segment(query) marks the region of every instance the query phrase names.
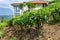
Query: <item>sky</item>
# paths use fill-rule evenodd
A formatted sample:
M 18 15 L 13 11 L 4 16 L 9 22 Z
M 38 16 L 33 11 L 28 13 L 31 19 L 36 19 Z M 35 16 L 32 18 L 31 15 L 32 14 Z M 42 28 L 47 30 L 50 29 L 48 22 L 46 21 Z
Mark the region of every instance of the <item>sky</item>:
M 13 10 L 14 10 L 13 6 L 10 5 L 13 3 L 17 3 L 25 1 L 30 1 L 28 0 L 0 0 L 0 15 L 12 15 L 13 14 Z

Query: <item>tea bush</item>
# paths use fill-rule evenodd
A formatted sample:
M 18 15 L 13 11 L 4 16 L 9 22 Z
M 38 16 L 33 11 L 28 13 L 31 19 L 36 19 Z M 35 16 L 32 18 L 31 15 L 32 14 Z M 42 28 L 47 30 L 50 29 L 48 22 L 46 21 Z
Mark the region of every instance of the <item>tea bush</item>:
M 50 4 L 46 7 L 41 9 L 28 12 L 27 12 L 20 16 L 13 18 L 7 21 L 9 22 L 5 23 L 1 23 L 0 26 L 1 28 L 8 25 L 12 27 L 16 27 L 17 26 L 16 30 L 19 26 L 20 27 L 22 31 L 24 26 L 24 28 L 28 28 L 30 25 L 30 29 L 32 27 L 34 27 L 38 29 L 38 32 L 40 28 L 42 31 L 43 25 L 40 25 L 46 23 L 48 21 L 49 17 L 53 16 L 52 17 L 55 22 L 59 21 L 57 22 L 60 22 L 60 2 L 57 2 L 55 3 Z M 17 31 L 18 31 L 18 30 L 17 29 Z M 40 32 L 41 32 L 41 31 L 40 30 Z
M 49 4 L 49 6 L 46 7 L 46 8 L 42 8 L 43 9 L 35 10 L 35 11 L 27 12 L 27 13 L 25 13 L 22 15 L 13 19 L 13 20 L 9 20 L 12 21 L 12 24 L 15 24 L 15 25 L 23 25 L 23 26 L 29 24 L 30 22 L 32 22 L 32 25 L 36 21 L 36 19 L 38 19 L 39 18 L 39 21 L 41 21 L 41 22 L 45 22 L 45 20 L 47 20 L 50 16 L 53 16 L 53 14 L 55 14 L 56 13 L 56 15 L 54 16 L 57 20 L 60 20 L 59 16 L 60 17 L 59 12 L 55 10 L 58 8 L 58 9 L 60 8 L 60 2 L 56 2 L 57 3 Z M 54 13 L 53 13 L 54 12 Z M 40 17 L 40 18 L 39 17 Z M 33 21 L 34 21 L 34 22 Z M 29 23 L 28 23 L 29 22 Z

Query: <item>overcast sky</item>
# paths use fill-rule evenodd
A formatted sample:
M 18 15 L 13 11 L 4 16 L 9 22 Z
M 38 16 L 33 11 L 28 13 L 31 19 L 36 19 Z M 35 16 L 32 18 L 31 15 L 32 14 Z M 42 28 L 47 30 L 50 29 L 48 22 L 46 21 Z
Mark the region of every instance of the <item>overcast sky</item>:
M 30 1 L 28 0 L 0 0 L 0 15 L 12 15 L 13 11 L 13 7 L 11 5 L 12 3 L 16 3 L 26 1 Z

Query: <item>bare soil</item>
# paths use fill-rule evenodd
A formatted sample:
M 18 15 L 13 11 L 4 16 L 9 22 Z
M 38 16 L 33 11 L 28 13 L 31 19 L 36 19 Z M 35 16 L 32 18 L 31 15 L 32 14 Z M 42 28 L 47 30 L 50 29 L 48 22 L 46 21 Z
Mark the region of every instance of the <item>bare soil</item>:
M 53 25 L 44 24 L 43 35 L 44 35 L 44 37 L 40 37 L 40 39 L 39 40 L 60 40 L 60 23 Z M 6 36 L 0 39 L 0 40 L 6 40 L 7 38 L 12 38 L 13 37 L 12 30 L 13 28 L 7 28 L 3 31 L 6 32 L 5 34 Z M 8 32 L 6 32 L 8 30 Z M 35 38 L 34 40 L 36 40 Z M 10 31 L 9 31 L 10 30 Z M 34 33 L 35 34 L 35 33 Z

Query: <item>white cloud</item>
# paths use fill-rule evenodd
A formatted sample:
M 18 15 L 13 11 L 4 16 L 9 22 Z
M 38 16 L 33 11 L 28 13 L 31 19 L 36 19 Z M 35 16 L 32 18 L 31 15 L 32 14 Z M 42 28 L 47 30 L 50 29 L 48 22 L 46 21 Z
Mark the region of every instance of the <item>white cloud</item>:
M 12 3 L 16 3 L 26 1 L 30 1 L 28 0 L 0 0 L 0 8 L 6 8 L 7 10 L 7 8 L 13 11 L 14 11 L 14 9 L 11 5 Z M 5 15 L 5 13 L 0 11 L 1 13 Z M 11 15 L 9 14 L 7 14 L 7 11 L 6 13 L 7 15 Z M 12 15 L 12 13 L 10 14 Z M 1 15 L 1 14 L 0 13 L 0 15 Z
M 5 0 L 0 0 L 0 2 L 3 2 Z
M 17 0 L 0 0 L 0 8 L 8 8 L 12 10 L 13 12 L 13 6 L 12 8 L 11 3 L 18 2 Z
M 10 5 L 13 3 L 23 2 L 24 1 L 29 1 L 27 0 L 0 0 L 0 8 L 8 8 L 13 11 L 14 10 L 12 6 Z
M 4 7 L 10 5 L 12 4 L 10 3 L 17 3 L 15 2 L 19 3 L 18 2 L 29 1 L 27 0 L 0 0 L 0 8 L 2 4 L 3 6 Z

